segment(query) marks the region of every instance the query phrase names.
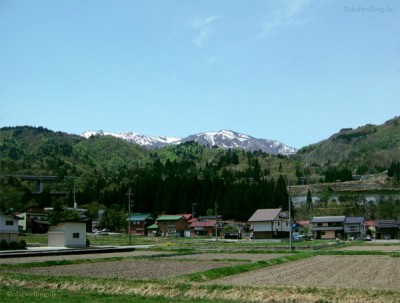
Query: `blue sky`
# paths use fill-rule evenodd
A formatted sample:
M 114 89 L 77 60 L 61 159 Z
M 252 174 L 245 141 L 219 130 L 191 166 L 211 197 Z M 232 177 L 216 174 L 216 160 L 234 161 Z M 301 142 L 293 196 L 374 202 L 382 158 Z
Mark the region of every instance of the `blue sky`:
M 0 127 L 21 125 L 42 126 L 52 130 L 79 134 L 88 130 L 101 130 L 115 132 L 133 131 L 147 135 L 184 136 L 200 132 L 230 129 L 259 138 L 275 139 L 293 147 L 299 148 L 325 139 L 342 128 L 363 126 L 368 123 L 379 124 L 400 114 L 400 6 L 396 0 L 384 1 L 296 0 L 292 1 L 256 0 L 57 0 L 0 0 Z

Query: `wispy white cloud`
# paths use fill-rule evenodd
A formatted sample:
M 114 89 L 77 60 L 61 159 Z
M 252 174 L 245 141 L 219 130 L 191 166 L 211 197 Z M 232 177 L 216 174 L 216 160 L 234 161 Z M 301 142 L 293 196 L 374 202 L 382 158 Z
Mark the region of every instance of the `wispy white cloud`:
M 193 20 L 193 27 L 196 28 L 202 28 L 215 21 L 219 18 L 217 15 L 213 15 L 205 18 L 200 18 L 202 19 L 196 18 L 198 19 Z
M 298 15 L 308 8 L 311 4 L 311 0 L 296 0 L 298 1 L 289 2 L 289 4 L 286 9 L 288 18 L 297 16 Z
M 212 32 L 211 24 L 220 18 L 216 15 L 213 15 L 203 18 L 194 19 L 192 23 L 192 27 L 195 29 L 196 33 L 193 39 L 192 40 L 195 45 L 199 47 L 203 46 L 206 39 Z
M 302 18 L 301 15 L 303 12 L 309 8 L 312 2 L 311 0 L 295 0 L 288 2 L 280 2 L 285 4 L 285 6 L 277 10 L 269 17 L 267 21 L 260 23 L 261 28 L 261 32 L 257 35 L 257 39 L 260 39 L 268 35 L 273 34 L 280 28 L 284 27 L 301 26 L 308 22 L 308 18 Z

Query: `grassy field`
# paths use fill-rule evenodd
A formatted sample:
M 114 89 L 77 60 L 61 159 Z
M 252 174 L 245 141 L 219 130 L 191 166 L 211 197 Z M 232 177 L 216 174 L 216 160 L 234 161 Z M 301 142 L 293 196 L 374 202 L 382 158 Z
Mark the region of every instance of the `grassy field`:
M 100 246 L 107 245 L 116 246 L 139 245 L 156 245 L 162 247 L 196 248 L 213 249 L 221 248 L 225 249 L 229 248 L 229 243 L 234 249 L 247 248 L 249 249 L 254 248 L 268 249 L 269 248 L 278 248 L 284 250 L 289 250 L 289 242 L 272 242 L 248 240 L 245 239 L 237 241 L 225 241 L 220 238 L 218 240 L 207 238 L 182 238 L 152 237 L 132 236 L 130 242 L 128 236 L 125 234 L 98 235 L 88 234 L 88 238 L 90 242 L 91 246 Z M 24 239 L 29 245 L 47 245 L 47 234 L 28 234 L 24 237 L 20 237 L 20 240 Z M 314 241 L 293 241 L 292 244 L 294 248 L 304 248 L 308 246 L 311 248 L 331 242 L 326 240 L 316 240 Z M 354 243 L 347 243 L 349 245 Z
M 274 243 L 247 241 L 235 242 L 212 241 L 205 239 L 185 239 L 132 237 L 132 245 L 156 245 L 145 251 L 138 250 L 129 255 L 119 256 L 118 254 L 96 259 L 83 255 L 75 260 L 67 260 L 60 256 L 58 260 L 41 260 L 0 265 L 0 294 L 1 302 L 155 302 L 277 302 L 285 303 L 316 302 L 320 303 L 337 302 L 400 302 L 400 287 L 377 287 L 370 281 L 366 280 L 361 284 L 354 283 L 346 286 L 325 284 L 324 278 L 316 264 L 325 264 L 327 259 L 333 262 L 328 268 L 331 276 L 333 271 L 339 278 L 342 271 L 348 275 L 355 270 L 345 265 L 354 263 L 350 258 L 356 260 L 364 258 L 379 263 L 381 259 L 395 266 L 387 266 L 387 277 L 392 285 L 400 280 L 399 264 L 400 260 L 400 245 L 377 245 L 367 245 L 362 242 L 353 242 L 316 250 L 295 250 L 290 254 L 288 250 L 288 243 Z M 107 236 L 90 236 L 91 245 L 128 245 L 127 235 L 109 235 Z M 295 278 L 296 283 L 288 281 L 280 283 L 281 273 L 303 273 L 305 268 L 309 270 L 308 276 L 318 274 L 319 280 L 301 284 L 301 275 Z M 274 284 L 259 279 L 250 285 L 236 284 L 229 280 L 246 280 L 261 276 L 263 280 L 265 275 L 274 277 Z M 45 235 L 35 236 L 27 235 L 26 240 L 28 244 L 44 244 L 48 241 Z M 295 249 L 308 244 L 310 248 L 328 243 L 325 241 L 294 242 Z M 363 276 L 376 275 L 379 269 L 371 266 L 364 268 Z M 332 258 L 336 258 L 342 266 L 335 268 Z M 168 276 L 161 278 L 161 272 L 170 271 Z M 121 274 L 116 273 L 116 268 L 121 268 Z M 146 278 L 140 275 L 140 270 L 146 274 Z M 97 274 L 102 272 L 106 273 L 104 277 Z

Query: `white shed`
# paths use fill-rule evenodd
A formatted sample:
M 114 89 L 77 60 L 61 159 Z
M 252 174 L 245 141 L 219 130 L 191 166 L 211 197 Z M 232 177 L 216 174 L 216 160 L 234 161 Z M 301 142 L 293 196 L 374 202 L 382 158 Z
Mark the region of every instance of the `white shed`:
M 8 215 L 2 212 L 0 212 L 0 240 L 6 240 L 7 242 L 16 241 L 18 240 L 18 233 L 19 235 L 18 226 L 18 217 L 13 215 Z
M 49 226 L 48 237 L 48 247 L 86 247 L 86 222 L 63 222 L 65 223 L 60 223 L 54 226 Z

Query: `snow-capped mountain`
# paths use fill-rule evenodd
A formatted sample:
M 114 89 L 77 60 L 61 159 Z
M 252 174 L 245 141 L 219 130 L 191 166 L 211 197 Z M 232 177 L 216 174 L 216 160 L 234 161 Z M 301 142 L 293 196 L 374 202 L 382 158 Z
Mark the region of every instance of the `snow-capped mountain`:
M 272 154 L 280 154 L 287 155 L 295 153 L 297 150 L 294 148 L 285 145 L 275 140 L 262 139 L 258 139 L 250 136 L 229 130 L 223 130 L 216 132 L 205 132 L 189 136 L 181 140 L 182 142 L 191 141 L 195 141 L 202 145 L 217 146 L 228 149 L 232 149 L 239 148 L 248 151 L 252 151 L 261 150 L 264 152 Z
M 105 132 L 101 130 L 99 131 L 88 131 L 80 135 L 86 138 L 93 136 L 99 136 L 108 135 L 120 138 L 127 141 L 138 144 L 148 149 L 160 148 L 161 147 L 178 142 L 182 139 L 178 138 L 159 136 L 147 136 L 132 132 L 120 133 Z
M 189 141 L 194 141 L 206 146 L 217 146 L 222 148 L 231 149 L 239 148 L 248 151 L 262 150 L 264 152 L 272 154 L 280 154 L 287 155 L 295 153 L 296 149 L 283 144 L 275 140 L 259 139 L 230 130 L 223 130 L 216 132 L 204 132 L 196 134 L 184 138 L 157 136 L 147 136 L 132 132 L 122 133 L 115 133 L 100 131 L 88 131 L 80 135 L 86 138 L 95 135 L 109 135 L 123 139 L 140 145 L 148 149 L 159 148 L 171 144 L 178 144 Z

